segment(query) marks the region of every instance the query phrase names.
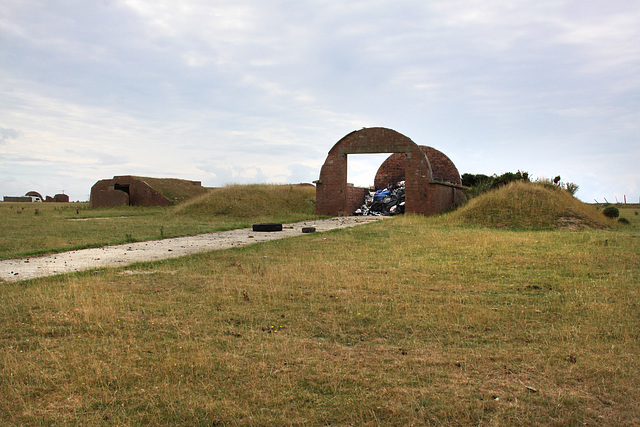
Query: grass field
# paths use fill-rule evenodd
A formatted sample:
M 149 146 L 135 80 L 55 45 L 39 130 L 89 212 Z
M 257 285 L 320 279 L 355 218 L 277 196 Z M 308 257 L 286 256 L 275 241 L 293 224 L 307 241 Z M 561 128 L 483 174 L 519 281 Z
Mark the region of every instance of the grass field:
M 9 425 L 444 425 L 638 425 L 640 421 L 640 222 L 634 210 L 621 210 L 632 224 L 609 229 L 543 230 L 492 228 L 447 223 L 446 216 L 431 218 L 410 215 L 363 226 L 159 262 L 2 285 L 0 317 L 0 422 Z
M 126 206 L 114 208 L 90 208 L 87 203 L 0 203 L 0 259 L 91 247 L 197 234 L 239 228 L 250 227 L 252 223 L 268 220 L 282 222 L 292 222 L 316 217 L 313 203 L 316 189 L 285 185 L 255 185 L 251 186 L 230 186 L 212 191 L 180 205 L 169 207 L 144 207 Z

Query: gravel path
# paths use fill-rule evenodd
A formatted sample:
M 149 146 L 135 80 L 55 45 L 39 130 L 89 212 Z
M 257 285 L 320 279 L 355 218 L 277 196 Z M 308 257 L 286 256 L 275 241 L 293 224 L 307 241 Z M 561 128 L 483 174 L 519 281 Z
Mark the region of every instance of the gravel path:
M 303 227 L 315 227 L 318 232 L 354 226 L 379 220 L 383 217 L 357 217 L 351 216 L 312 221 L 307 221 L 283 225 L 283 232 L 254 232 L 251 228 L 204 234 L 200 235 L 142 242 L 73 251 L 48 255 L 17 259 L 0 260 L 0 281 L 18 281 L 59 274 L 111 266 L 122 266 L 137 262 L 150 261 L 178 257 L 191 254 L 235 247 L 300 235 Z

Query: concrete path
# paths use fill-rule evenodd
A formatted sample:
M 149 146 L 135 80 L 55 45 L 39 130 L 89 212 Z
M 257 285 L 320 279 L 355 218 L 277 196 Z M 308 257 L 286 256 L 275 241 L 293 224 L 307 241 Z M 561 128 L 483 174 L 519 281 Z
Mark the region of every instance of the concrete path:
M 355 217 L 351 216 L 287 224 L 283 224 L 283 232 L 255 232 L 250 228 L 183 237 L 141 242 L 90 249 L 86 249 L 48 255 L 17 259 L 0 260 L 0 281 L 9 281 L 13 282 L 47 276 L 112 266 L 122 266 L 138 262 L 158 260 L 183 256 L 191 254 L 235 247 L 300 235 L 303 227 L 315 227 L 318 232 L 364 224 L 379 220 L 384 217 Z

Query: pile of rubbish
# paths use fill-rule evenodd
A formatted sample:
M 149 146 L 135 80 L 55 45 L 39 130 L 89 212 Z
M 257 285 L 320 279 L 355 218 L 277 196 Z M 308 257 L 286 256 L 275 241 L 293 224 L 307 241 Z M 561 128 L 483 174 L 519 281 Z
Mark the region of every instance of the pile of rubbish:
M 369 215 L 376 216 L 390 216 L 404 213 L 405 205 L 405 181 L 401 181 L 394 186 L 372 192 L 365 196 L 364 204 L 352 214 L 356 216 L 365 216 Z

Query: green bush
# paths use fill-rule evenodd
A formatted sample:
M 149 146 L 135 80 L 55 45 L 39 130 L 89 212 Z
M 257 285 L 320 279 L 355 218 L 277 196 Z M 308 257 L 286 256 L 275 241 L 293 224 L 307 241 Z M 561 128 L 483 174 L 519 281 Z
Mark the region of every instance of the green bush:
M 608 206 L 604 208 L 603 213 L 606 216 L 610 218 L 615 218 L 619 217 L 619 210 L 617 207 L 613 206 Z
M 631 223 L 630 222 L 627 218 L 622 217 L 621 216 L 618 220 L 619 223 L 627 225 Z
M 578 185 L 574 183 L 569 182 L 565 184 L 565 188 L 570 194 L 575 195 L 576 192 L 578 191 L 579 187 Z
M 515 181 L 520 181 L 529 182 L 529 173 L 518 170 L 516 173 L 507 172 L 501 175 L 497 175 L 489 176 L 481 174 L 477 174 L 477 175 L 466 173 L 461 176 L 463 186 L 468 187 L 465 192 L 468 198 L 473 198 L 491 190 L 501 187 Z

